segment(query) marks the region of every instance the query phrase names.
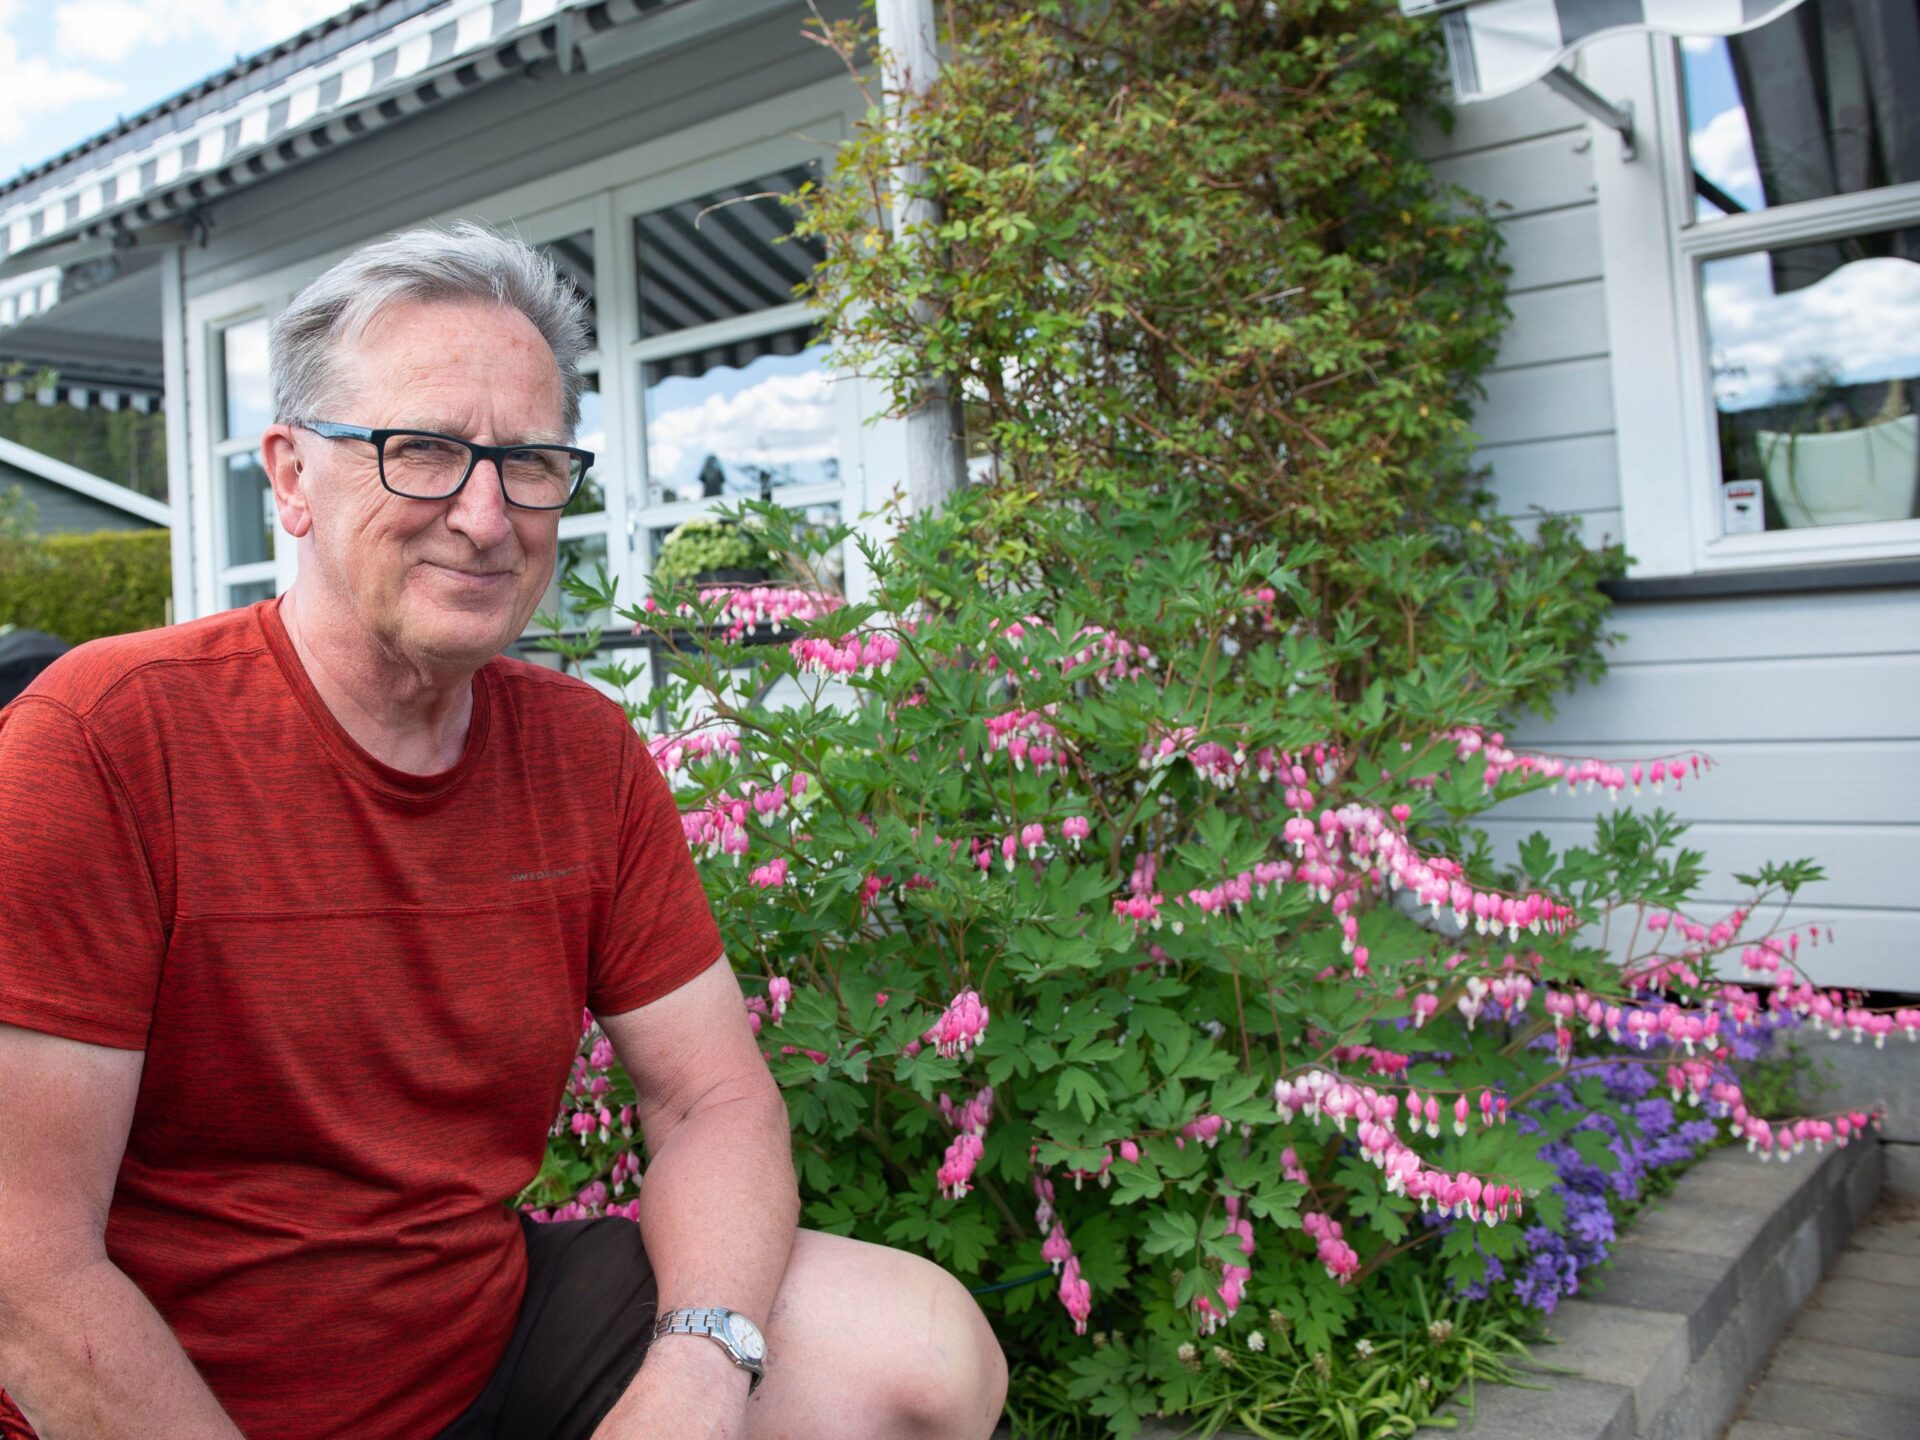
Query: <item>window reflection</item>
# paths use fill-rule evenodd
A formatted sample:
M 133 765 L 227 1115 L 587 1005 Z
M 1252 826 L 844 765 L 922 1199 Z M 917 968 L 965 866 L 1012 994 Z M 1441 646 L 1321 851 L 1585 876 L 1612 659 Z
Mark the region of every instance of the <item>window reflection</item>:
M 266 561 L 273 558 L 273 535 L 277 520 L 269 478 L 257 456 L 249 452 L 230 456 L 224 462 L 223 481 L 226 511 L 226 566 L 235 566 Z
M 782 585 L 801 585 L 845 596 L 845 541 L 828 548 L 823 554 L 802 556 L 780 555 L 774 557 L 765 577 L 767 583 Z M 826 532 L 841 523 L 841 507 L 837 502 L 792 508 L 791 512 L 796 518 L 796 531 Z M 656 526 L 649 533 L 650 569 L 657 569 L 661 554 L 680 526 Z M 746 583 L 731 576 L 715 577 L 722 583 Z
M 1885 0 L 1863 5 L 1852 0 L 1809 0 L 1745 35 L 1688 38 L 1681 43 L 1697 220 L 1920 181 L 1920 132 L 1916 128 L 1916 75 L 1920 75 L 1920 0 Z M 1919 231 L 1889 232 L 1890 253 L 1920 259 Z
M 562 589 L 562 579 L 571 573 L 591 581 L 597 581 L 597 567 L 606 567 L 608 554 L 607 540 L 603 534 L 559 540 L 553 576 L 536 609 L 536 615 L 559 614 L 564 629 L 578 629 L 590 626 L 605 627 L 611 623 L 611 615 L 607 609 L 586 610 Z M 543 627 L 535 624 L 529 633 L 540 633 Z
M 580 418 L 574 441 L 579 447 L 592 451 L 596 457 L 595 463 L 582 480 L 579 488 L 562 513 L 566 515 L 597 513 L 605 510 L 605 490 L 601 477 L 608 464 L 604 407 L 598 375 L 588 374 L 582 376 L 583 387 L 580 399 Z
M 794 301 L 796 286 L 806 281 L 825 251 L 818 241 L 790 238 L 794 215 L 782 198 L 815 177 L 813 166 L 801 166 L 736 184 L 638 217 L 634 221 L 638 260 L 642 335 L 650 337 L 743 315 Z
M 259 434 L 273 419 L 268 370 L 268 321 L 263 317 L 227 327 L 221 334 L 224 401 L 222 439 L 244 438 Z
M 594 236 L 589 229 L 536 246 L 552 260 L 561 278 L 586 303 L 590 342 L 593 349 L 598 346 Z
M 650 504 L 725 497 L 767 498 L 778 488 L 838 481 L 840 472 L 827 347 L 810 343 L 811 331 L 801 330 L 643 366 L 647 466 Z
M 269 579 L 232 585 L 227 588 L 229 608 L 240 608 L 274 596 L 276 592 L 275 583 Z
M 1709 260 L 1702 267 L 1702 286 L 1711 353 L 1723 482 L 1760 481 L 1766 529 L 1890 521 L 1920 516 L 1920 420 L 1915 413 L 1915 391 L 1920 388 L 1920 263 L 1886 257 L 1892 234 L 1883 232 Z

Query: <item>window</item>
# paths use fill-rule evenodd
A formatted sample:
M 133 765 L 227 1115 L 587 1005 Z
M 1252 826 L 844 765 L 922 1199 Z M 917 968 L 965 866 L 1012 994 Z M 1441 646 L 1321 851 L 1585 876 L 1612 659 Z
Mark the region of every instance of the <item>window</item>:
M 1627 543 L 1651 575 L 1920 553 L 1920 89 L 1920 0 L 1809 0 L 1745 35 L 1643 41 L 1656 139 L 1625 164 L 1596 153 L 1609 289 Z M 1597 85 L 1631 91 L 1633 74 L 1617 61 L 1598 65 Z
M 560 581 L 573 571 L 592 577 L 600 566 L 616 574 L 608 539 L 614 518 L 610 504 L 622 498 L 620 486 L 611 482 L 621 469 L 610 447 L 606 395 L 602 388 L 602 325 L 597 208 L 591 201 L 521 222 L 516 228 L 551 260 L 560 274 L 586 304 L 591 348 L 579 363 L 583 384 L 575 443 L 594 452 L 597 460 L 561 517 L 554 576 L 536 614 L 558 614 L 568 627 L 611 623 L 610 613 L 585 613 L 565 594 Z
M 278 587 L 277 550 L 279 527 L 271 486 L 259 454 L 261 432 L 273 421 L 267 362 L 268 319 L 263 316 L 229 324 L 215 334 L 217 392 L 214 405 L 213 483 L 215 547 L 215 608 L 237 608 L 274 595 Z
M 783 198 L 812 178 L 812 167 L 798 164 L 668 203 L 648 204 L 640 193 L 632 219 L 639 334 L 630 349 L 640 393 L 643 474 L 636 529 L 646 534 L 645 561 L 649 571 L 667 534 L 686 520 L 744 499 L 777 500 L 819 524 L 836 523 L 844 508 L 848 478 L 843 443 L 850 400 L 796 292 L 821 256 L 817 243 L 792 236 L 792 214 Z M 821 580 L 843 582 L 845 556 L 829 556 Z

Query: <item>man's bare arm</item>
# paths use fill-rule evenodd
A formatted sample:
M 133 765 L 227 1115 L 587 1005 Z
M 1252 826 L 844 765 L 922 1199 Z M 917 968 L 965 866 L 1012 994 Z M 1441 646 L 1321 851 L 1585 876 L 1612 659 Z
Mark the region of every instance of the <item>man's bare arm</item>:
M 0 1023 L 0 1380 L 44 1440 L 151 1435 L 176 1440 L 239 1440 L 240 1433 L 215 1400 L 169 1328 L 138 1288 L 110 1262 L 103 1247 L 106 1219 L 135 1104 L 144 1058 L 141 1052 L 98 1047 Z
M 660 1309 L 720 1305 L 744 1313 L 764 1329 L 791 1252 L 799 1214 L 786 1106 L 754 1042 L 738 985 L 725 958 L 679 989 L 639 1010 L 600 1019 L 637 1088 L 639 1114 L 650 1157 L 640 1192 L 644 1244 L 658 1280 Z M 689 1335 L 655 1342 L 635 1383 L 596 1433 L 596 1440 L 671 1434 L 688 1438 L 742 1434 L 748 1380 L 716 1343 Z

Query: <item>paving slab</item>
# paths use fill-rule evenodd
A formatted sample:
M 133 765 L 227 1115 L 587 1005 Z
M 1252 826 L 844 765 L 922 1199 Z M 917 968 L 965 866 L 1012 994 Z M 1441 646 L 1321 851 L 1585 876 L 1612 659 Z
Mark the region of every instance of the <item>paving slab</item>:
M 1908 1288 L 1920 1288 L 1920 1255 L 1907 1255 L 1894 1252 L 1878 1252 L 1849 1248 L 1838 1255 L 1828 1273 L 1830 1277 L 1856 1279 Z
M 1920 1366 L 1910 1358 L 1831 1344 L 1802 1336 L 1796 1329 L 1781 1345 L 1771 1361 L 1769 1373 L 1780 1378 L 1823 1384 L 1838 1384 L 1846 1388 L 1920 1403 Z
M 1899 1285 L 1880 1284 L 1872 1281 L 1842 1277 L 1828 1280 L 1816 1291 L 1809 1303 L 1810 1308 L 1853 1312 L 1912 1333 L 1920 1333 L 1920 1291 Z
M 1914 1440 L 1920 1433 L 1920 1402 L 1771 1375 L 1756 1388 L 1747 1405 L 1745 1418 L 1803 1427 L 1820 1434 L 1847 1437 L 1851 1440 Z
M 1920 1333 L 1889 1326 L 1871 1317 L 1848 1311 L 1810 1308 L 1802 1312 L 1792 1328 L 1795 1336 L 1849 1348 L 1920 1360 Z
M 1905 1204 L 1887 1207 L 1854 1232 L 1850 1243 L 1855 1248 L 1877 1252 L 1920 1257 L 1920 1205 Z

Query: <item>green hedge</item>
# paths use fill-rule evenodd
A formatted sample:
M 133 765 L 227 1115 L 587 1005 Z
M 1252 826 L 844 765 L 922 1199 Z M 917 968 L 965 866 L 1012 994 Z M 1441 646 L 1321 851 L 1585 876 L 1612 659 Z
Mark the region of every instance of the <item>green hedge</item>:
M 54 535 L 36 540 L 0 540 L 0 623 L 46 631 L 74 645 L 96 638 L 164 625 L 171 588 L 170 539 L 167 529 Z

